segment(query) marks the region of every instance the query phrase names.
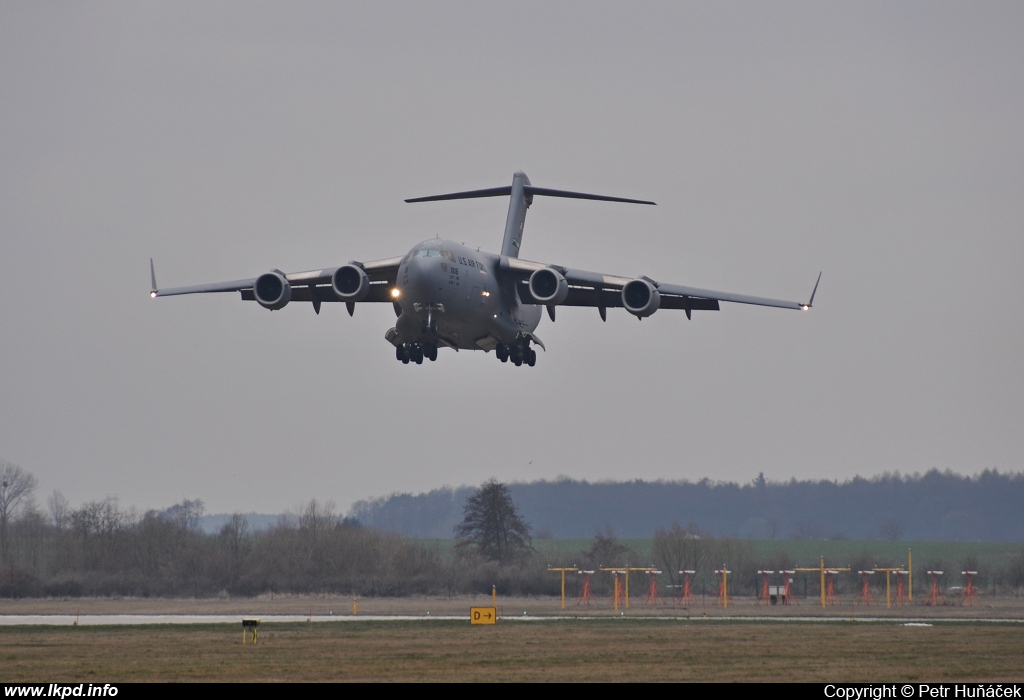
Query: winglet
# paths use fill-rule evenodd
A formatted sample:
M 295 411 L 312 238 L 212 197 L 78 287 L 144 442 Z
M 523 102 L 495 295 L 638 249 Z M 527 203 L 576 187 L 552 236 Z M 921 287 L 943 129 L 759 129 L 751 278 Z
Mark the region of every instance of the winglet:
M 813 306 L 813 302 L 816 291 L 820 282 L 822 272 L 820 272 L 810 298 L 807 304 L 801 306 L 804 311 L 809 310 Z
M 151 274 L 151 297 L 154 298 L 158 296 L 158 290 L 156 281 L 155 276 L 155 270 L 154 265 L 152 257 L 150 260 Z

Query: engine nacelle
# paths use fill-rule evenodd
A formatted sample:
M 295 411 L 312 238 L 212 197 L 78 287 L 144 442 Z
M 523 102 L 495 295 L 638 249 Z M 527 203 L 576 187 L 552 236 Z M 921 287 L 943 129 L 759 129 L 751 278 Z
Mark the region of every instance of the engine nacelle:
M 272 310 L 279 310 L 290 302 L 292 295 L 291 285 L 280 271 L 274 270 L 258 277 L 254 285 L 254 295 L 257 302 L 265 308 Z
M 634 279 L 622 287 L 622 299 L 624 308 L 632 314 L 640 318 L 652 315 L 660 307 L 660 294 L 653 284 L 645 279 Z
M 547 306 L 554 306 L 563 303 L 568 295 L 568 283 L 562 274 L 551 268 L 543 268 L 532 273 L 529 279 L 529 290 L 532 296 L 539 302 Z
M 344 302 L 354 302 L 361 301 L 368 293 L 370 284 L 368 276 L 364 270 L 353 264 L 347 264 L 336 269 L 331 277 L 331 285 L 336 296 Z

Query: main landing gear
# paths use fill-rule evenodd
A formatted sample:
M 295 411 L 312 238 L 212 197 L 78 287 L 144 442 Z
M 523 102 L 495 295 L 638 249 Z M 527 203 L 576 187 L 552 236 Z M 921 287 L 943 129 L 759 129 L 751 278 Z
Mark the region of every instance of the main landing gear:
M 422 365 L 424 358 L 435 362 L 437 358 L 437 347 L 429 343 L 406 343 L 396 347 L 396 358 L 404 364 L 408 364 L 411 362 Z
M 537 357 L 535 350 L 529 346 L 529 340 L 524 338 L 517 341 L 509 345 L 500 342 L 495 349 L 496 356 L 503 363 L 510 361 L 517 366 L 522 366 L 524 363 L 531 367 L 535 365 Z

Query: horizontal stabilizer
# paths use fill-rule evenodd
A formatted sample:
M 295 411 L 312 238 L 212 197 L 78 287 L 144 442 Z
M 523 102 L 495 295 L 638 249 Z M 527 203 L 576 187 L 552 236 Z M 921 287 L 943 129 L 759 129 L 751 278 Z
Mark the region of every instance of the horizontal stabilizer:
M 529 195 L 539 195 L 555 197 L 592 200 L 651 205 L 655 205 L 655 202 L 651 201 L 581 193 L 528 186 L 523 189 Z
M 407 199 L 404 201 L 408 203 L 461 199 L 502 196 L 506 196 L 511 194 L 511 187 L 508 186 L 494 188 L 469 191 L 438 195 Z
M 655 202 L 651 201 L 591 194 L 535 187 L 527 184 L 523 189 L 524 193 L 528 198 L 537 195 L 555 197 L 651 205 L 655 205 Z M 510 196 L 512 188 L 508 186 L 494 188 L 468 191 L 406 199 L 405 203 L 411 203 L 502 196 Z
M 526 214 L 533 201 L 534 195 L 555 197 L 637 204 L 654 205 L 653 201 L 642 200 L 584 193 L 536 187 L 531 184 L 525 173 L 519 171 L 514 174 L 512 186 L 507 186 L 406 199 L 407 203 L 503 196 L 510 196 L 510 201 L 501 251 L 501 255 L 510 258 L 517 258 L 521 244 Z

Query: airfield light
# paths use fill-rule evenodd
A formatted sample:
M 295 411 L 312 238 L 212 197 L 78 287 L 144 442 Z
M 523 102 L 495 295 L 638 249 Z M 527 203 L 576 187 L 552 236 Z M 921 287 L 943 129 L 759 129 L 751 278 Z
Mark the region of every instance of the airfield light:
M 945 572 L 941 570 L 929 570 L 927 572 L 931 578 L 931 590 L 925 604 L 932 606 L 945 605 L 945 601 L 939 587 L 938 579 Z
M 679 603 L 685 606 L 688 606 L 694 603 L 696 599 L 692 592 L 691 584 L 692 576 L 697 572 L 694 570 L 680 570 L 679 573 L 682 577 L 682 583 L 679 594 L 674 603 Z
M 834 576 L 840 572 L 851 571 L 850 567 L 840 568 L 832 568 L 826 569 L 824 562 L 824 557 L 821 558 L 819 567 L 797 567 L 792 570 L 795 572 L 817 572 L 820 577 L 820 602 L 823 609 L 828 605 L 835 604 Z
M 859 570 L 858 572 L 862 578 L 861 594 L 858 602 L 863 605 L 868 605 L 877 604 L 875 598 L 871 592 L 870 585 L 870 578 L 868 578 L 876 572 L 872 570 Z
M 657 576 L 662 573 L 660 570 L 648 569 L 643 570 L 649 576 L 649 585 L 647 597 L 644 602 L 645 605 L 658 605 L 664 603 L 658 591 L 657 582 Z
M 572 566 L 574 567 L 549 567 L 547 571 L 556 571 L 561 573 L 561 605 L 562 609 L 565 609 L 565 575 L 567 571 L 576 571 L 578 567 Z
M 714 573 L 720 576 L 720 582 L 718 592 L 715 599 L 714 604 L 721 602 L 724 609 L 728 607 L 728 597 L 727 580 L 728 574 L 732 572 L 723 567 L 722 569 L 714 570 Z
M 757 605 L 764 605 L 775 604 L 771 591 L 772 587 L 770 584 L 771 575 L 775 573 L 774 570 L 758 570 L 758 575 L 762 576 L 762 585 L 761 594 L 759 598 L 756 602 Z
M 593 603 L 594 599 L 591 592 L 590 581 L 590 576 L 595 573 L 595 570 L 580 570 L 576 573 L 584 577 L 584 583 L 580 594 L 576 602 L 577 605 L 590 605 Z
M 973 605 L 978 604 L 978 601 L 974 591 L 973 578 L 977 573 L 977 571 L 963 571 L 962 575 L 966 576 L 967 580 L 964 593 L 960 601 L 960 605 Z

